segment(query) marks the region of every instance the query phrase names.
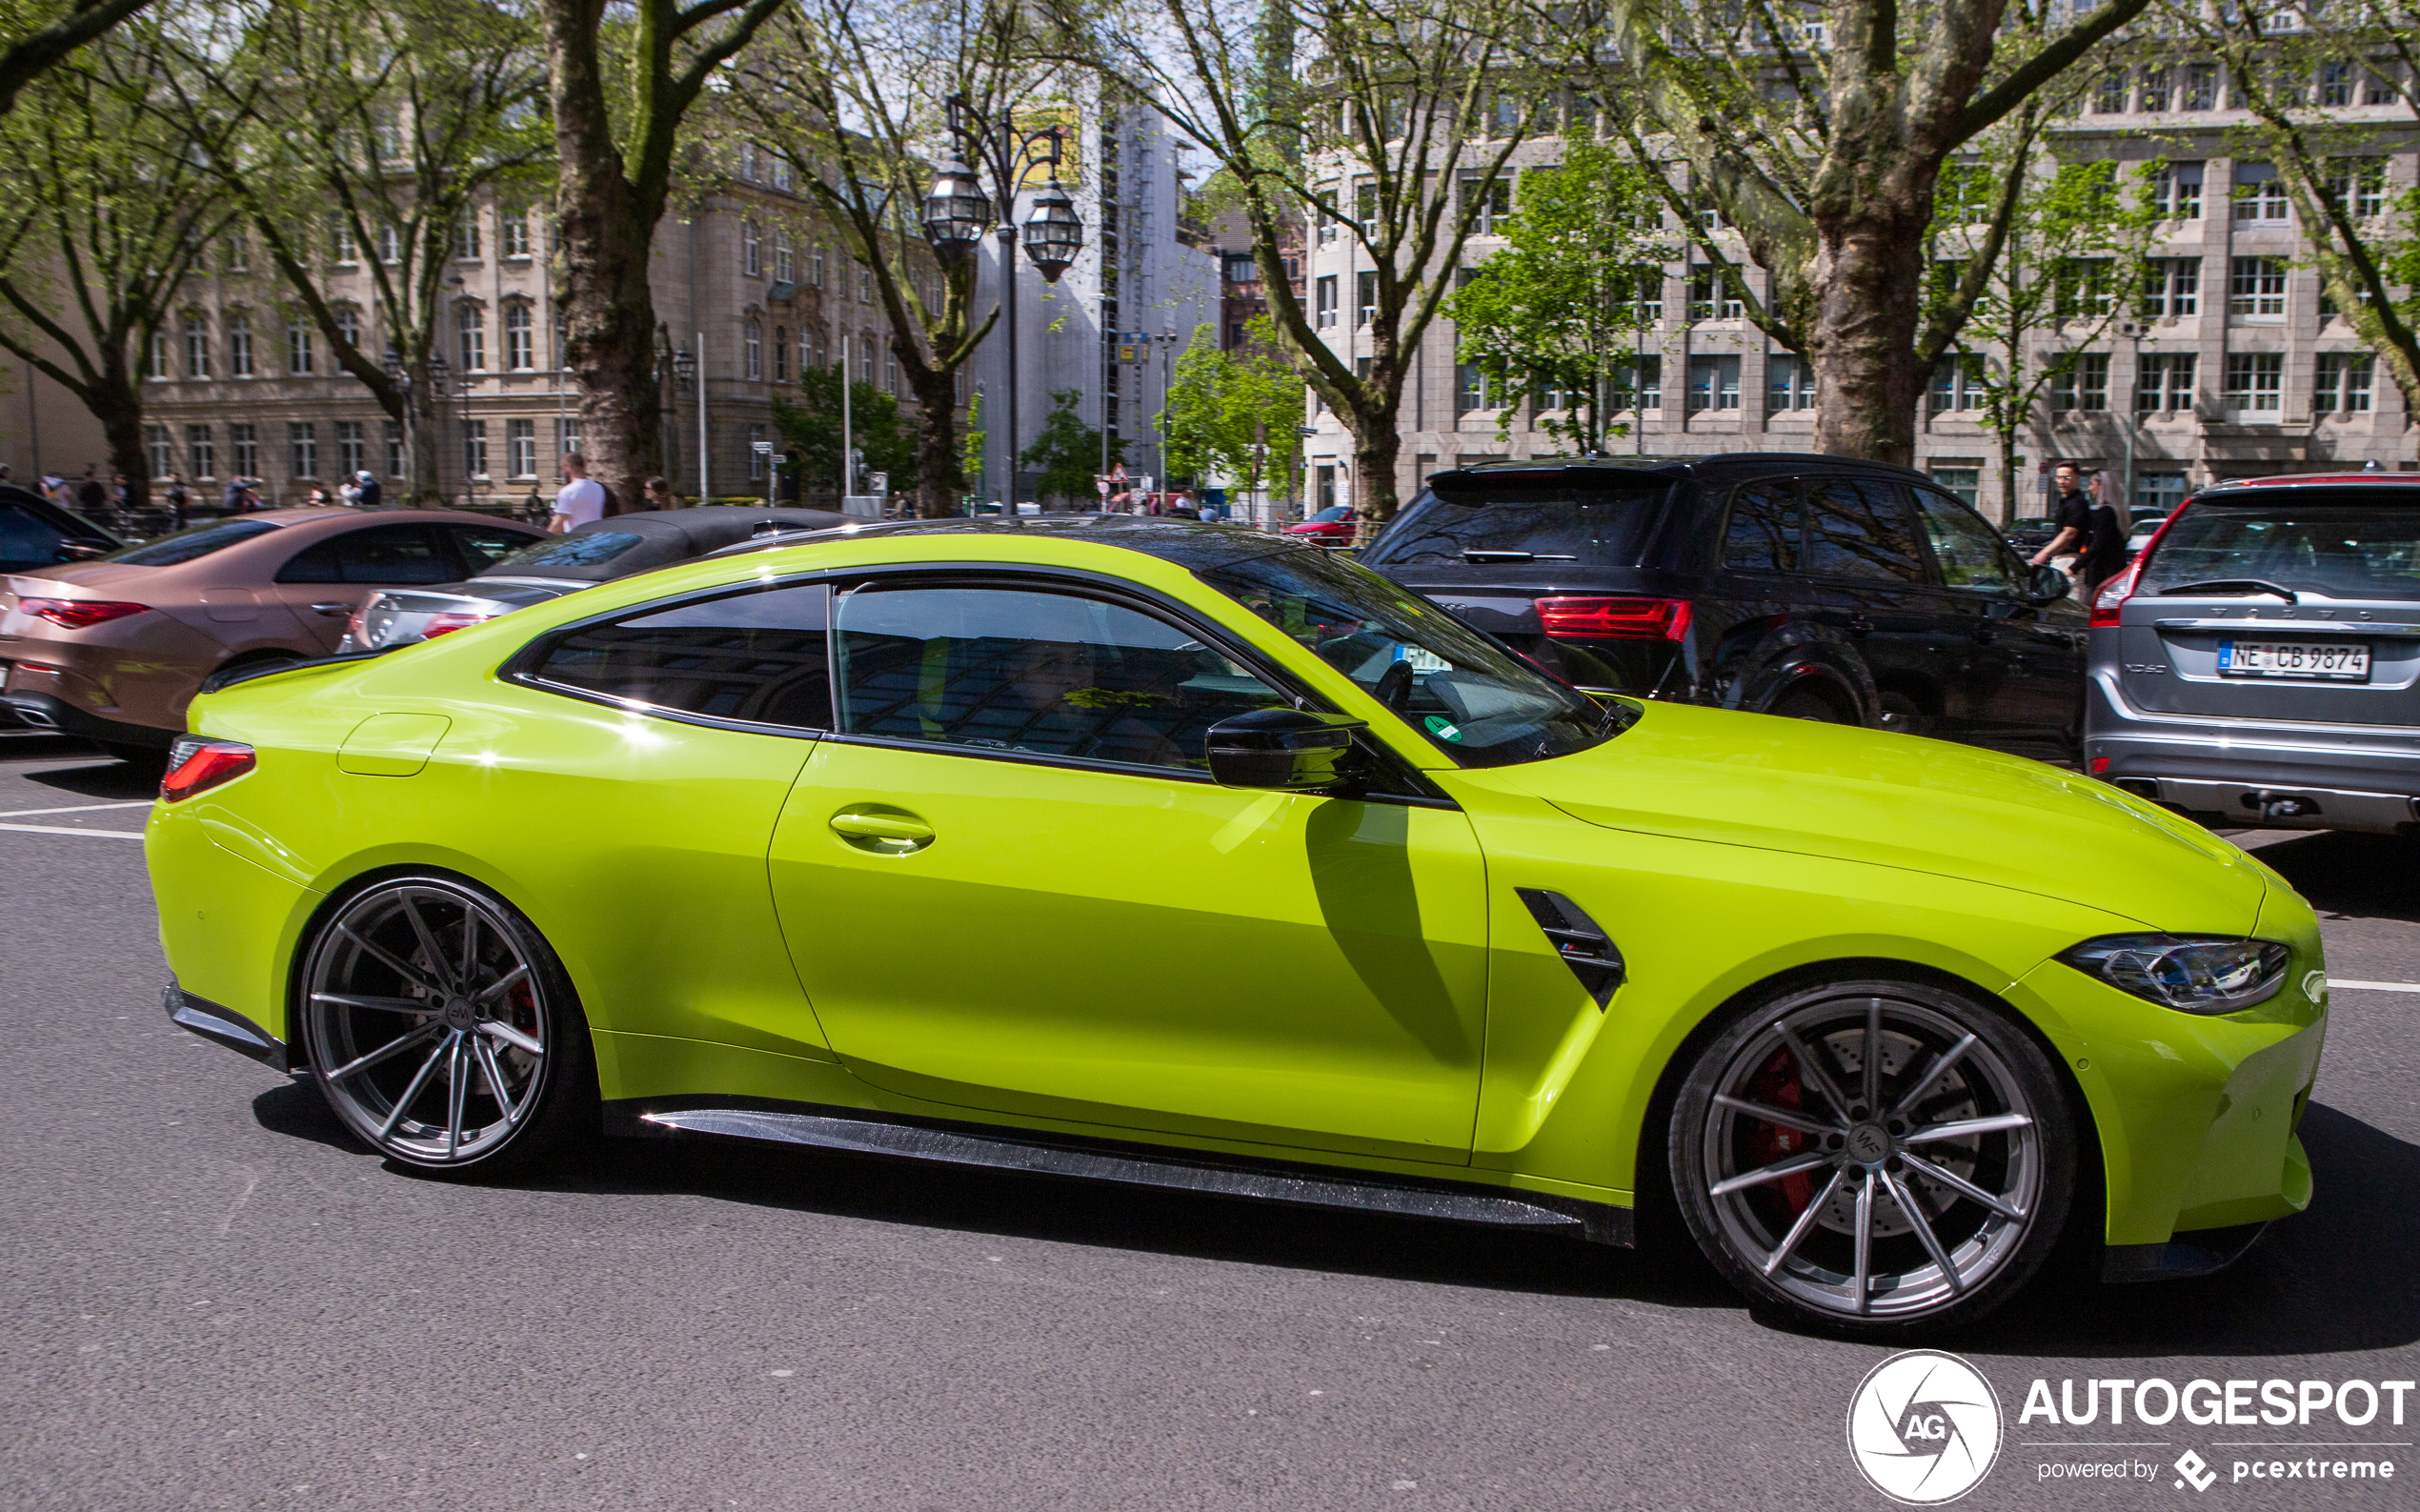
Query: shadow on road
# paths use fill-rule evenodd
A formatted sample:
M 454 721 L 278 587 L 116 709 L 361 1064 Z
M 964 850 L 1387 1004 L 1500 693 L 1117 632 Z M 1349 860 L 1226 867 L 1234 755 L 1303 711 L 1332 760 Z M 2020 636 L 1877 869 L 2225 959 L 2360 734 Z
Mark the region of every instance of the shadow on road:
M 2420 846 L 2398 837 L 2341 832 L 2320 832 L 2296 839 L 2263 845 L 2257 857 L 2284 876 L 2323 917 L 2386 918 L 2420 923 L 2420 889 L 2413 886 L 2414 861 L 2420 859 Z
M 158 794 L 165 758 L 164 751 L 156 757 L 132 762 L 107 756 L 94 757 L 91 762 L 20 774 L 27 782 L 98 800 L 154 798 Z M 80 742 L 62 742 L 60 751 L 37 753 L 69 760 L 90 750 Z M 0 745 L 0 758 L 19 754 L 13 747 Z
M 549 1190 L 687 1193 L 812 1215 L 1404 1280 L 1690 1307 L 1741 1307 L 1740 1300 L 1682 1240 L 1627 1252 L 1521 1232 L 1278 1205 L 736 1141 L 605 1139 L 581 1176 L 543 1182 Z M 2329 1107 L 2313 1104 L 2301 1130 L 2315 1168 L 2318 1193 L 2310 1213 L 2276 1225 L 2236 1267 L 2208 1279 L 2145 1285 L 2040 1284 L 1952 1345 L 1980 1354 L 2085 1357 L 2318 1354 L 2399 1347 L 2420 1340 L 2420 1149 Z M 263 1128 L 366 1155 L 307 1082 L 264 1092 L 252 1104 Z

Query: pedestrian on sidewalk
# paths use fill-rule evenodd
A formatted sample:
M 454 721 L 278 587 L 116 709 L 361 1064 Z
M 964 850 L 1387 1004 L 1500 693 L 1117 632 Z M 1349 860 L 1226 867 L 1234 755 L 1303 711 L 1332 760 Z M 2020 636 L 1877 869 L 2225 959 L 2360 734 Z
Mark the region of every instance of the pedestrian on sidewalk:
M 603 485 L 588 476 L 585 456 L 577 451 L 563 454 L 559 470 L 567 481 L 557 493 L 547 527 L 550 533 L 562 534 L 577 526 L 601 519 L 606 512 L 607 495 Z

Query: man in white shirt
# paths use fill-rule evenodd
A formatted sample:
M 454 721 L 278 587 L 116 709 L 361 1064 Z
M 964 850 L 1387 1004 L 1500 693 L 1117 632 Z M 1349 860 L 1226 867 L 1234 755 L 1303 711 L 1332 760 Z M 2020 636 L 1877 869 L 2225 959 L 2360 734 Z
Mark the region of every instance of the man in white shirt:
M 561 534 L 580 525 L 603 518 L 607 496 L 603 486 L 587 475 L 585 460 L 581 454 L 573 451 L 562 457 L 560 470 L 567 482 L 557 493 L 548 527 L 551 533 Z

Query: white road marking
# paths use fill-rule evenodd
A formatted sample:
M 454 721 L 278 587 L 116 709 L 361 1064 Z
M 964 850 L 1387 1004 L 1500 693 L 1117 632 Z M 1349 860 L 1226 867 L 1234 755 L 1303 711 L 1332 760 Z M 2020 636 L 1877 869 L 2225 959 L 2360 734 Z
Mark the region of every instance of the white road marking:
M 152 800 L 145 800 L 103 803 L 16 811 L 0 811 L 0 819 L 56 814 L 133 808 L 150 808 Z
M 82 829 L 61 826 L 0 823 L 0 831 L 10 831 L 71 836 L 115 837 L 142 841 L 145 837 L 142 834 L 109 830 Z
M 2411 993 L 2420 993 L 2420 983 L 2366 981 L 2336 978 L 2329 978 L 2328 984 L 2330 989 Z

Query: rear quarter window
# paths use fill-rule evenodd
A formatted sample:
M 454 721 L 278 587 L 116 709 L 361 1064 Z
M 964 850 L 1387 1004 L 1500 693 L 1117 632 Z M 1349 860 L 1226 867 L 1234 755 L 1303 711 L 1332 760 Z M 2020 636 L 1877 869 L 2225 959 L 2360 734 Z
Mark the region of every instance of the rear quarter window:
M 1648 487 L 1626 490 L 1576 490 L 1566 485 L 1523 488 L 1512 486 L 1447 497 L 1424 490 L 1363 556 L 1368 565 L 1392 569 L 1469 565 L 1465 552 L 1526 553 L 1539 561 L 1607 565 L 1635 563 L 1669 485 L 1659 477 Z

